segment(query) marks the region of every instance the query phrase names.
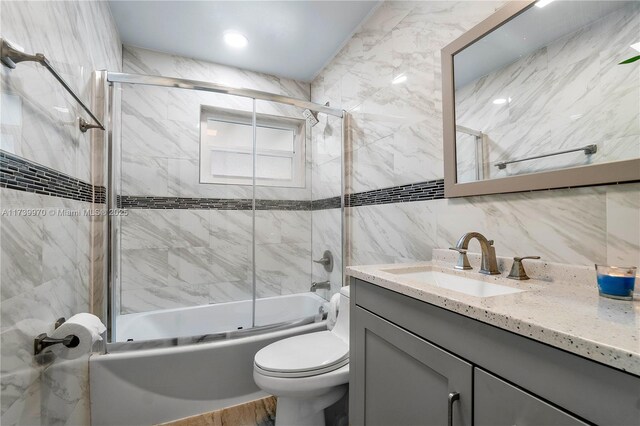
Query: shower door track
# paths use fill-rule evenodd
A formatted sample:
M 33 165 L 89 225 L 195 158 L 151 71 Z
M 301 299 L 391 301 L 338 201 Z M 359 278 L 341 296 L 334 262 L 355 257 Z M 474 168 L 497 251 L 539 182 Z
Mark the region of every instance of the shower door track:
M 342 118 L 343 116 L 343 110 L 329 107 L 304 100 L 277 94 L 251 89 L 230 87 L 210 82 L 171 77 L 135 74 L 112 72 L 107 72 L 107 81 L 114 83 L 119 83 L 136 84 L 192 90 L 212 92 L 281 103 L 315 111 Z

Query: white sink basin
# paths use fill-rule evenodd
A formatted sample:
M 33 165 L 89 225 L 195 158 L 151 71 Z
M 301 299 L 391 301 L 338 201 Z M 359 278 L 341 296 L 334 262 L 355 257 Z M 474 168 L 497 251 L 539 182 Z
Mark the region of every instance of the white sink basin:
M 431 270 L 427 268 L 397 268 L 395 269 L 384 269 L 381 271 L 393 274 L 398 275 L 411 280 L 477 297 L 488 297 L 516 293 L 525 291 L 498 284 L 491 283 L 451 274 Z

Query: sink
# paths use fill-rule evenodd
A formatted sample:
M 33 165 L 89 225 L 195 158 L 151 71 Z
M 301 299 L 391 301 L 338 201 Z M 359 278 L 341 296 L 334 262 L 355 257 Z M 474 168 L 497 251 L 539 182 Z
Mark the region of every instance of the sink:
M 525 291 L 502 285 L 491 283 L 470 278 L 431 270 L 428 266 L 421 268 L 406 268 L 384 269 L 380 271 L 400 276 L 404 278 L 434 286 L 478 297 L 487 297 L 517 293 Z

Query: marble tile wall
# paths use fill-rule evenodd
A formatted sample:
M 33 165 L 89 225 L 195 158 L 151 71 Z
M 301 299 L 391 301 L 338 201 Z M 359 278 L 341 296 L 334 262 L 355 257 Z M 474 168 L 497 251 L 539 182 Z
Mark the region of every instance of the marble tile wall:
M 87 357 L 71 361 L 55 360 L 42 366 L 36 363 L 32 354 L 34 337 L 41 332 L 51 332 L 56 319 L 91 310 L 90 294 L 92 261 L 91 217 L 57 214 L 42 216 L 13 216 L 8 213 L 0 216 L 0 259 L 2 273 L 0 288 L 0 362 L 0 422 L 5 425 L 86 425 L 90 423 Z M 83 115 L 80 108 L 44 68 L 32 63 L 20 63 L 14 71 L 1 66 L 0 149 L 90 183 L 95 183 L 92 159 L 96 141 L 91 131 L 83 135 L 77 128 L 76 117 Z M 29 52 L 43 52 L 84 100 L 90 104 L 94 81 L 91 72 L 102 69 L 121 70 L 121 46 L 107 2 L 51 2 L 43 1 L 25 2 L 1 1 L 0 6 L 0 24 L 2 36 L 22 46 Z M 0 192 L 0 209 L 6 212 L 12 209 L 51 209 L 74 212 L 93 207 L 91 203 L 3 188 Z
M 640 158 L 640 78 L 637 67 L 617 64 L 636 52 L 629 46 L 635 43 L 640 32 L 640 3 L 621 3 L 621 7 L 596 21 L 547 45 L 523 58 L 463 86 L 456 90 L 456 123 L 485 133 L 485 178 L 494 178 L 579 165 Z M 509 165 L 503 171 L 493 166 L 498 162 L 584 146 L 589 144 L 598 144 L 598 153 L 588 156 L 580 152 Z M 476 165 L 472 141 L 461 140 L 459 148 L 459 177 L 461 181 L 475 180 Z M 492 104 L 497 97 L 511 100 L 501 105 Z
M 252 186 L 204 184 L 199 183 L 199 165 L 200 111 L 201 105 L 246 111 L 253 111 L 253 100 L 230 95 L 137 85 L 122 85 L 122 195 L 134 195 L 227 198 L 251 198 Z M 309 99 L 309 84 L 268 75 L 133 47 L 125 46 L 123 54 L 123 67 L 126 72 L 184 78 L 214 82 L 219 84 L 265 91 L 303 99 Z M 305 188 L 259 187 L 259 198 L 310 200 L 311 154 L 309 135 L 306 148 L 308 167 Z M 302 109 L 265 101 L 256 101 L 256 112 L 302 119 Z
M 248 299 L 252 297 L 253 262 L 252 253 L 252 212 L 247 210 L 187 209 L 172 210 L 152 209 L 130 209 L 128 216 L 121 218 L 122 231 L 120 310 L 123 314 Z M 149 196 L 205 198 L 252 199 L 251 186 L 199 184 L 199 145 L 200 105 L 207 105 L 247 111 L 253 110 L 252 100 L 233 96 L 174 89 L 127 85 L 122 87 L 122 194 L 128 196 Z M 256 212 L 256 239 L 255 262 L 258 298 L 308 291 L 311 281 L 311 210 L 261 210 Z M 126 46 L 123 53 L 123 67 L 125 72 L 159 75 L 210 81 L 225 85 L 255 89 L 309 100 L 309 84 L 172 55 Z M 256 198 L 267 200 L 311 200 L 312 136 L 318 131 L 307 128 L 306 188 L 256 187 Z M 256 112 L 302 118 L 302 110 L 264 101 L 256 101 Z
M 440 50 L 464 32 L 488 16 L 504 3 L 499 1 L 421 2 L 387 1 L 382 4 L 312 83 L 312 102 L 330 101 L 333 107 L 344 108 L 349 112 L 352 125 L 347 151 L 347 192 L 352 193 L 443 178 Z M 347 209 L 348 249 L 347 265 L 401 262 L 430 259 L 432 248 L 449 247 L 466 231 L 476 230 L 496 240 L 497 253 L 504 256 L 539 255 L 550 261 L 588 265 L 598 262 L 640 265 L 640 183 L 585 188 L 353 207 Z M 393 84 L 401 74 L 407 78 L 404 82 Z
M 130 209 L 121 224 L 121 313 L 126 314 L 161 309 L 183 307 L 250 299 L 252 295 L 252 211 L 240 210 L 172 210 Z M 311 280 L 311 211 L 290 211 L 256 210 L 256 266 L 257 297 L 267 297 L 308 291 Z

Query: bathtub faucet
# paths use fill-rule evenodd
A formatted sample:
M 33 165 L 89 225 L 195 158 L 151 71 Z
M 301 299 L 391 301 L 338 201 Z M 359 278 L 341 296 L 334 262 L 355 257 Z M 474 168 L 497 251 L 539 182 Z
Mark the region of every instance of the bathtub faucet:
M 330 289 L 331 283 L 330 285 L 330 281 L 326 280 L 327 281 L 317 282 L 312 282 L 310 289 L 311 292 L 315 292 L 319 289 Z

